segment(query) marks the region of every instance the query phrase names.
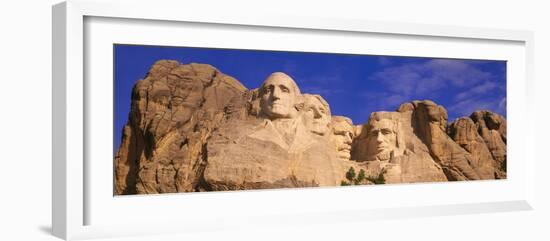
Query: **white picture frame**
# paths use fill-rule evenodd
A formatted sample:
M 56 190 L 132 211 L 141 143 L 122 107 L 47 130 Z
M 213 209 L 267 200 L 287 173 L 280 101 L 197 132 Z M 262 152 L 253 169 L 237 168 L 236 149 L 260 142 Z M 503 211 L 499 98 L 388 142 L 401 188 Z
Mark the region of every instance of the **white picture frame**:
M 336 19 L 311 18 L 263 14 L 235 15 L 230 14 L 209 16 L 206 9 L 197 9 L 182 15 L 178 9 L 185 8 L 185 3 L 173 2 L 169 5 L 155 5 L 151 3 L 114 1 L 108 2 L 73 0 L 53 6 L 53 111 L 52 226 L 54 235 L 67 240 L 131 235 L 188 232 L 251 225 L 267 226 L 290 225 L 304 222 L 319 223 L 353 221 L 392 218 L 525 210 L 533 209 L 535 161 L 533 125 L 527 116 L 531 114 L 532 88 L 533 34 L 528 31 L 487 29 L 477 28 Z M 149 31 L 162 31 L 165 27 L 202 34 L 221 29 L 230 32 L 240 30 L 254 34 L 284 34 L 297 31 L 301 34 L 330 35 L 337 39 L 373 35 L 401 39 L 442 42 L 444 44 L 417 53 L 407 43 L 391 46 L 388 42 L 379 54 L 416 55 L 435 57 L 453 57 L 441 50 L 446 48 L 445 42 L 463 45 L 460 56 L 473 58 L 487 56 L 511 62 L 511 73 L 508 77 L 509 145 L 509 161 L 516 172 L 510 173 L 507 180 L 499 182 L 490 181 L 409 185 L 390 185 L 378 188 L 363 187 L 283 190 L 162 195 L 130 197 L 112 197 L 112 177 L 99 180 L 96 175 L 112 172 L 112 158 L 99 163 L 90 161 L 90 154 L 96 155 L 96 141 L 101 140 L 97 131 L 102 125 L 91 125 L 113 117 L 93 110 L 113 102 L 96 101 L 95 95 L 111 96 L 108 87 L 112 82 L 103 82 L 104 87 L 88 80 L 101 74 L 90 74 L 90 69 L 104 68 L 94 63 L 112 61 L 102 47 L 123 40 L 127 43 L 171 45 L 179 43 L 177 39 L 158 40 L 132 35 L 132 27 L 124 24 L 148 26 Z M 369 201 L 370 206 L 350 205 L 340 208 L 329 203 L 354 198 L 361 198 L 375 196 L 376 200 Z M 431 200 L 438 192 L 445 193 L 449 188 L 460 195 L 470 191 L 472 196 L 459 199 L 449 195 L 441 200 Z M 412 198 L 408 201 L 401 198 L 412 192 L 430 197 L 426 200 Z M 255 49 L 278 48 L 288 50 L 293 46 L 259 45 Z M 480 48 L 488 49 L 486 53 L 464 49 L 472 44 Z M 142 212 L 142 217 L 124 215 L 139 207 Z M 201 206 L 212 208 L 211 213 L 197 212 Z M 238 44 L 254 44 L 235 41 L 233 47 L 238 48 Z M 260 206 L 242 202 L 265 203 Z M 113 34 L 113 30 L 120 33 L 119 39 Z M 87 140 L 93 132 L 95 140 Z M 193 43 L 194 39 L 188 39 L 186 44 Z M 227 37 L 238 40 L 239 36 Z M 333 48 L 325 51 L 339 51 Z M 501 47 L 507 49 L 499 53 Z M 111 73 L 107 70 L 100 73 Z

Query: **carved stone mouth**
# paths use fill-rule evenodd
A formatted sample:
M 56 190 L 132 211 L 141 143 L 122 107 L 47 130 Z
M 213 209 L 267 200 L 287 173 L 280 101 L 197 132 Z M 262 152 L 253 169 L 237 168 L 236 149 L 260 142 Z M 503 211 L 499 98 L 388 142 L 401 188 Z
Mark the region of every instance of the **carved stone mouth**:
M 351 151 L 351 146 L 342 146 L 338 148 L 338 151 Z
M 382 152 L 388 149 L 390 147 L 384 146 L 378 146 L 377 149 L 376 149 L 378 153 Z

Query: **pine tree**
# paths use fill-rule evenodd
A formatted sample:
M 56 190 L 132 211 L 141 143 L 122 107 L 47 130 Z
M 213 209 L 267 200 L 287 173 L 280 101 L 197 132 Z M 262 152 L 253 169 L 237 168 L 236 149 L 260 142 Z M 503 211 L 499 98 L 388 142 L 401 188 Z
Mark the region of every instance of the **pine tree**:
M 347 178 L 350 182 L 354 182 L 353 181 L 356 175 L 355 171 L 353 167 L 350 167 L 350 168 L 346 174 L 346 180 Z

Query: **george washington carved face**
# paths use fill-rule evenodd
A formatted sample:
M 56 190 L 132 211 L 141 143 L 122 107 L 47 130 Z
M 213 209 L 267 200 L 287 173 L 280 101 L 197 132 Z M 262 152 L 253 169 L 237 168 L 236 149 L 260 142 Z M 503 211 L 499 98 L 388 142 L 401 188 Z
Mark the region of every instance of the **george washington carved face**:
M 260 89 L 260 106 L 262 114 L 270 119 L 287 118 L 292 118 L 296 116 L 297 112 L 296 105 L 300 96 L 300 91 L 293 79 L 289 76 L 281 72 L 277 72 L 270 75 L 263 83 Z

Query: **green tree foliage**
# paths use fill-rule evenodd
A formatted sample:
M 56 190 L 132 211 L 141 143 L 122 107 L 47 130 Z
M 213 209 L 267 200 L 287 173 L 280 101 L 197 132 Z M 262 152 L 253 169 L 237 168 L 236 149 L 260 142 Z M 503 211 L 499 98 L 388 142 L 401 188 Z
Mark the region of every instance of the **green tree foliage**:
M 376 176 L 366 176 L 366 173 L 362 168 L 357 175 L 354 168 L 350 166 L 350 169 L 346 172 L 345 176 L 347 180 L 347 181 L 343 180 L 342 182 L 341 180 L 341 186 L 345 186 L 358 185 L 365 184 L 365 181 L 370 181 L 371 183 L 378 184 L 385 184 L 385 180 L 384 175 L 386 172 L 385 170 Z
M 377 176 L 375 177 L 367 177 L 366 179 L 373 183 L 378 184 L 385 184 L 385 180 L 384 175 L 386 172 L 385 170 L 382 172 Z
M 355 170 L 353 167 L 350 167 L 350 168 L 346 174 L 346 180 L 347 178 L 350 182 L 354 182 L 353 181 L 356 175 Z
M 341 186 L 359 185 L 364 184 L 365 184 L 364 181 L 368 179 L 364 170 L 362 168 L 357 175 L 354 168 L 353 167 L 349 167 L 351 168 L 346 172 L 345 176 L 347 180 L 348 181 L 341 181 Z
M 355 185 L 358 185 L 362 183 L 366 178 L 365 171 L 362 169 L 361 169 L 358 174 L 356 179 L 354 181 Z

